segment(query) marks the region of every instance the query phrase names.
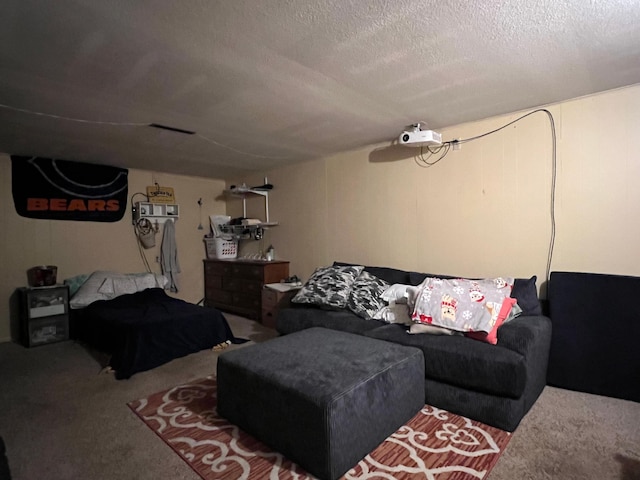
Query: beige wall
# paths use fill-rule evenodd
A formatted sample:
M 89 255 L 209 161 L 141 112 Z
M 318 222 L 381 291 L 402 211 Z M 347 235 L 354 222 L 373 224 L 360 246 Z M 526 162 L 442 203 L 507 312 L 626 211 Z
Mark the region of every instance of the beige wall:
M 550 210 L 551 182 L 551 135 L 547 115 L 537 113 L 493 135 L 466 144 L 430 168 L 420 168 L 412 157 L 416 150 L 403 147 L 373 146 L 296 166 L 265 172 L 245 180 L 250 184 L 259 184 L 265 174 L 275 186 L 270 195 L 271 217 L 281 225 L 268 231 L 265 243 L 273 243 L 278 257 L 291 260 L 291 272 L 307 278 L 315 267 L 337 260 L 464 276 L 510 275 L 520 277 L 538 275 L 538 285 L 544 282 L 551 231 Z M 551 269 L 635 275 L 640 275 L 640 122 L 640 85 L 549 106 L 555 119 L 557 131 L 556 241 Z M 507 123 L 534 109 L 442 130 L 445 140 L 477 136 Z M 259 244 L 251 244 L 245 251 L 259 249 Z
M 61 221 L 53 221 L 23 218 L 17 215 L 13 203 L 11 189 L 11 163 L 9 155 L 0 154 L 0 184 L 2 200 L 0 208 L 0 261 L 2 268 L 0 279 L 0 341 L 10 340 L 12 322 L 14 333 L 16 328 L 15 308 L 10 309 L 10 302 L 16 288 L 27 284 L 27 269 L 36 265 L 48 264 L 58 266 L 58 282 L 71 276 L 96 270 L 109 270 L 121 272 L 145 272 L 145 267 L 138 249 L 131 221 L 130 204 L 122 220 L 112 223 Z M 202 237 L 209 231 L 208 214 L 225 214 L 226 206 L 221 194 L 224 188 L 224 181 L 164 174 L 137 170 L 129 170 L 129 200 L 135 192 L 146 192 L 146 187 L 155 183 L 174 188 L 176 200 L 180 207 L 180 217 L 176 224 L 176 240 L 182 273 L 178 277 L 179 292 L 175 296 L 196 303 L 203 297 L 203 272 L 202 259 L 206 256 Z M 162 239 L 162 227 L 156 237 L 156 248 L 143 250 L 154 272 L 160 272 L 160 265 L 156 262 Z M 200 197 L 203 202 L 202 213 L 204 230 L 198 230 L 200 215 L 197 202 Z M 134 201 L 144 201 L 144 197 L 137 195 Z M 10 311 L 15 314 L 11 320 Z
M 273 243 L 278 258 L 291 260 L 291 272 L 307 279 L 315 267 L 337 260 L 462 276 L 510 275 L 520 277 L 538 275 L 539 285 L 544 282 L 550 236 L 551 140 L 547 116 L 537 113 L 491 136 L 466 144 L 429 169 L 419 167 L 412 156 L 417 150 L 379 145 L 232 180 L 228 183 L 262 184 L 264 175 L 275 187 L 269 198 L 271 219 L 281 224 L 267 231 L 262 242 L 243 242 L 242 253 L 253 253 Z M 557 230 L 552 270 L 640 275 L 640 135 L 640 85 L 549 106 L 555 118 L 558 138 L 556 209 Z M 32 220 L 16 216 L 11 197 L 9 157 L 0 155 L 0 174 L 2 190 L 0 257 L 3 274 L 0 280 L 1 311 L 0 339 L 9 339 L 8 304 L 11 293 L 26 282 L 26 269 L 39 263 L 59 265 L 59 279 L 97 269 L 143 271 L 132 232 L 129 213 L 121 222 L 110 224 Z M 182 267 L 180 296 L 195 303 L 203 296 L 202 273 L 203 247 L 196 200 L 203 197 L 205 214 L 224 214 L 223 182 L 130 170 L 130 195 L 155 182 L 174 187 L 182 213 L 176 229 Z M 531 110 L 441 130 L 446 140 L 473 137 L 504 125 Z M 248 215 L 262 218 L 264 210 L 262 199 L 248 200 Z M 235 217 L 242 213 L 242 201 L 233 198 L 227 202 L 227 213 Z M 146 252 L 152 262 L 156 252 Z

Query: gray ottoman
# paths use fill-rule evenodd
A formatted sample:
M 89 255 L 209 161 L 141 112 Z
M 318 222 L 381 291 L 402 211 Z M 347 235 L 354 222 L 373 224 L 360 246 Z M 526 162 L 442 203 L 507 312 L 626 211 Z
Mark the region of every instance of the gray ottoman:
M 424 405 L 424 359 L 420 350 L 358 335 L 321 328 L 312 328 L 221 354 L 217 365 L 218 407 L 219 414 L 321 479 L 336 479 L 351 468 L 417 413 Z

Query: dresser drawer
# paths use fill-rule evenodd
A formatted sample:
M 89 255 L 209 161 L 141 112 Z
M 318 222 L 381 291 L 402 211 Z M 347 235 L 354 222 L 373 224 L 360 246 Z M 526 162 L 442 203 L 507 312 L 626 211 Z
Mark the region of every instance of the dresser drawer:
M 262 298 L 263 308 L 270 307 L 277 305 L 279 296 L 277 291 L 270 288 L 264 288 L 262 292 Z
M 229 291 L 212 289 L 212 290 L 207 291 L 207 299 L 217 303 L 232 304 L 233 302 L 233 294 Z
M 276 329 L 276 318 L 278 313 L 281 309 L 291 307 L 291 299 L 294 297 L 298 290 L 293 290 L 285 292 L 280 292 L 270 288 L 265 287 L 262 291 L 262 299 L 261 322 L 265 327 Z
M 263 287 L 263 283 L 259 281 L 251 280 L 247 280 L 242 278 L 232 277 L 223 277 L 222 282 L 222 288 L 234 292 L 246 292 L 255 293 L 259 294 Z
M 262 280 L 264 277 L 264 265 L 241 264 L 237 264 L 233 266 L 231 272 L 233 276 L 238 278 L 249 279 Z
M 276 329 L 276 317 L 279 310 L 276 308 L 262 308 L 261 323 L 265 326 L 272 329 Z
M 232 301 L 233 305 L 242 306 L 240 307 L 252 309 L 257 312 L 259 312 L 261 308 L 261 298 L 259 294 L 243 292 L 232 293 Z
M 290 300 L 294 297 L 298 290 L 292 290 L 285 292 L 279 292 L 273 289 L 264 287 L 262 290 L 262 300 L 263 308 L 267 308 L 276 307 L 282 308 L 290 306 Z
M 223 286 L 222 278 L 224 277 L 217 275 L 208 275 L 206 276 L 205 277 L 205 287 L 207 290 L 212 289 L 222 289 L 222 284 Z
M 221 276 L 227 274 L 231 274 L 233 265 L 223 262 L 209 262 L 205 261 L 205 277 L 212 275 L 217 275 Z

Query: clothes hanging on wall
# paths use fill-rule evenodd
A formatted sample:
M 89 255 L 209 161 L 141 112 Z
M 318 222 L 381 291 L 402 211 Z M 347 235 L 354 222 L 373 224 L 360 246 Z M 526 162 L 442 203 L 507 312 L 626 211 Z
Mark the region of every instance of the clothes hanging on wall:
M 171 292 L 178 292 L 177 279 L 177 274 L 181 272 L 178 257 L 177 246 L 175 236 L 175 226 L 173 220 L 168 219 L 164 224 L 161 248 L 161 263 L 162 273 L 169 279 L 169 288 Z

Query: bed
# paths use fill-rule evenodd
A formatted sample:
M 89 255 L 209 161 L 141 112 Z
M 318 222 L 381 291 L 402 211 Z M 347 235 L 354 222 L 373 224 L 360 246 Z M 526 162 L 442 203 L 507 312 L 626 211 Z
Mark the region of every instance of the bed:
M 216 309 L 197 305 L 169 296 L 164 289 L 166 278 L 157 274 L 121 274 L 110 272 L 95 272 L 88 276 L 76 292 L 70 279 L 66 282 L 72 290 L 71 301 L 70 330 L 72 338 L 94 349 L 109 355 L 108 367 L 113 371 L 116 379 L 127 379 L 136 373 L 149 370 L 180 357 L 206 349 L 222 348 L 231 343 L 242 343 L 247 340 L 235 338 L 224 316 Z

